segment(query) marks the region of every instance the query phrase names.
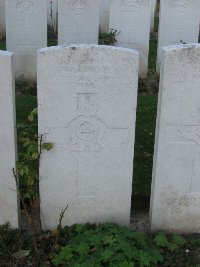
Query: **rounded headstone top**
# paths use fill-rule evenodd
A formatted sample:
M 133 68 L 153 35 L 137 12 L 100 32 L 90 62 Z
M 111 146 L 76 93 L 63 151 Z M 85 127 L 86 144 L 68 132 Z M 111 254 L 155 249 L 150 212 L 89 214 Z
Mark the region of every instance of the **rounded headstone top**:
M 47 52 L 60 50 L 65 49 L 75 50 L 82 49 L 100 49 L 104 50 L 103 49 L 119 51 L 129 52 L 135 54 L 137 56 L 138 56 L 138 52 L 136 50 L 127 48 L 119 47 L 110 46 L 106 45 L 102 45 L 90 44 L 91 45 L 83 44 L 73 44 L 69 46 L 68 45 L 64 45 L 48 47 L 44 48 L 38 50 L 38 53 L 45 53 Z

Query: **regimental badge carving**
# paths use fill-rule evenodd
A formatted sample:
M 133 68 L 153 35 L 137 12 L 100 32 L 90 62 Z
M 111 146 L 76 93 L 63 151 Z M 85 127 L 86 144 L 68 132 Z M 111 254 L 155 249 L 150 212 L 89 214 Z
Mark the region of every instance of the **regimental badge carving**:
M 71 147 L 72 151 L 100 151 L 101 149 L 101 141 L 104 136 L 106 128 L 105 124 L 100 119 L 95 116 L 88 117 L 86 116 L 78 116 L 70 123 L 69 127 L 69 131 Z
M 124 12 L 137 12 L 140 6 L 140 1 L 142 0 L 121 0 L 121 10 Z
M 191 0 L 174 0 L 173 5 L 173 7 L 176 13 L 181 15 L 184 14 L 191 5 Z
M 34 1 L 32 0 L 18 0 L 17 3 L 17 11 L 27 16 L 31 16 L 33 13 L 34 5 Z
M 73 151 L 86 151 L 84 150 L 94 151 L 92 150 L 99 151 L 101 148 L 101 140 L 104 136 L 105 131 L 106 127 L 103 121 L 96 116 L 97 110 L 98 101 L 97 94 L 92 94 L 85 93 L 83 94 L 77 94 L 77 109 L 78 115 L 69 125 L 69 131 L 71 147 Z
M 108 144 L 112 143 L 117 146 L 123 146 L 128 144 L 129 140 L 129 133 L 128 128 L 109 128 L 98 116 L 98 94 L 90 93 L 81 93 L 77 95 L 77 116 L 69 123 L 67 127 L 68 137 L 67 136 L 69 147 L 72 152 L 83 152 L 87 151 L 92 152 L 101 152 L 108 140 L 106 139 L 109 137 L 111 138 Z
M 75 15 L 81 15 L 85 12 L 85 8 L 86 0 L 72 0 L 72 10 Z

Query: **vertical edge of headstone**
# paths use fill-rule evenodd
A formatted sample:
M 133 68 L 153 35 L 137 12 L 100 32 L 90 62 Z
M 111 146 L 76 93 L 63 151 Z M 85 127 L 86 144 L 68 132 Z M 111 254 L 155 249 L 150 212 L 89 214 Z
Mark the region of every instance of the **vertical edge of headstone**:
M 15 85 L 13 59 L 13 53 L 5 51 L 0 51 L 0 61 L 1 59 L 5 62 L 7 62 L 7 69 L 5 65 L 4 67 L 5 73 L 3 76 L 7 73 L 7 77 L 8 79 L 6 83 L 7 83 L 9 91 L 8 94 L 10 94 L 10 99 L 9 99 L 12 110 L 8 110 L 12 113 L 10 113 L 10 119 L 13 121 L 10 124 L 11 129 L 13 132 L 11 133 L 12 137 L 13 140 L 9 140 L 12 142 L 13 148 L 10 149 L 14 152 L 13 158 L 12 169 L 9 170 L 10 174 L 10 180 L 8 186 L 10 186 L 9 189 L 12 196 L 11 204 L 10 208 L 8 212 L 8 218 L 6 222 L 4 223 L 9 222 L 11 226 L 15 228 L 19 228 L 20 226 L 20 203 L 19 198 L 18 191 L 14 175 L 13 174 L 13 170 L 16 172 L 17 150 L 17 144 L 16 139 L 17 141 L 16 122 L 16 113 L 15 92 Z
M 152 176 L 151 189 L 150 206 L 149 217 L 150 227 L 151 231 L 154 231 L 153 221 L 154 203 L 155 186 L 156 180 L 156 171 L 157 155 L 159 139 L 159 131 L 161 111 L 162 99 L 163 83 L 165 67 L 165 61 L 164 61 L 167 55 L 167 51 L 163 49 L 162 50 L 161 56 L 162 58 L 161 62 L 162 62 L 159 72 L 160 70 L 160 78 L 159 89 L 158 98 L 157 109 L 156 126 L 155 133 L 154 150 L 153 163 Z

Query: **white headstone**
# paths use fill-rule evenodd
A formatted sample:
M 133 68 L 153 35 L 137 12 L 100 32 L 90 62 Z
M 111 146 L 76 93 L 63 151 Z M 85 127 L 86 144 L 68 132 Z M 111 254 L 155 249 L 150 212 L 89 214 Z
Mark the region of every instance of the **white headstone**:
M 63 220 L 63 225 L 70 225 L 76 223 L 86 223 L 113 222 L 129 226 L 131 200 L 133 160 L 138 73 L 138 54 L 133 50 L 103 46 L 83 46 L 51 48 L 40 50 L 38 56 L 38 93 L 39 115 L 39 135 L 43 134 L 43 142 L 53 143 L 54 147 L 49 151 L 43 151 L 41 156 L 40 175 L 41 220 L 44 229 L 56 227 L 61 210 L 68 204 L 68 209 Z
M 16 149 L 15 126 L 15 104 L 13 70 L 12 53 L 0 51 L 0 115 L 1 113 L 0 120 L 0 225 L 4 224 L 8 221 L 12 227 L 18 227 L 18 207 L 16 183 L 14 178 L 12 168 L 16 169 Z
M 164 230 L 172 232 L 189 233 L 200 233 L 199 223 L 200 219 L 200 121 L 200 45 L 196 44 L 186 45 L 173 46 L 164 48 L 164 56 L 162 57 L 161 74 L 156 135 L 153 177 L 151 207 L 151 229 L 155 231 L 160 230 Z
M 109 24 L 110 8 L 110 0 L 100 0 L 100 31 L 103 32 L 109 32 Z
M 132 48 L 139 51 L 140 57 L 140 67 L 139 72 L 141 76 L 146 76 L 148 65 L 149 42 L 150 32 L 151 3 L 149 0 L 111 0 L 110 15 L 110 24 L 109 28 L 111 28 L 118 31 L 119 35 L 117 35 L 117 46 Z
M 71 45 L 72 44 L 82 44 L 80 43 L 89 44 L 98 44 L 99 18 L 99 0 L 59 0 L 58 3 L 58 43 L 61 44 Z
M 199 29 L 200 18 L 199 14 L 200 6 L 200 0 L 160 0 L 160 20 L 159 25 L 158 48 L 158 53 L 157 64 L 159 69 L 160 63 L 160 56 L 161 48 L 165 46 L 178 44 L 185 43 L 198 43 Z
M 56 29 L 57 28 L 57 24 L 58 8 L 58 0 L 48 0 L 48 6 L 47 13 L 48 11 L 47 15 L 48 25 L 52 26 Z
M 157 4 L 157 0 L 151 0 L 151 32 L 154 32 L 154 25 L 155 13 Z
M 0 0 L 0 41 L 5 35 L 6 30 L 5 19 L 5 5 L 4 0 Z
M 35 80 L 37 71 L 36 69 L 37 63 L 37 49 L 47 46 L 47 4 L 46 0 L 6 0 L 6 34 L 7 50 L 14 53 L 14 63 L 16 77 L 19 79 Z

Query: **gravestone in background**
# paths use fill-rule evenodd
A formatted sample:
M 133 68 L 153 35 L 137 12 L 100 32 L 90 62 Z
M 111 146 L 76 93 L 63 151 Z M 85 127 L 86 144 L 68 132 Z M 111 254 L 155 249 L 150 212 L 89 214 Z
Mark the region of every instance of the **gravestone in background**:
M 71 225 L 75 223 L 88 223 L 111 222 L 129 226 L 131 201 L 134 145 L 138 74 L 138 54 L 133 50 L 102 46 L 83 46 L 48 48 L 40 50 L 38 54 L 38 101 L 39 135 L 43 134 L 43 142 L 53 143 L 53 149 L 49 151 L 43 151 L 41 156 L 40 173 L 41 216 L 43 229 L 53 228 L 57 226 L 60 213 L 65 206 L 69 205 L 63 221 L 63 225 Z
M 100 0 L 100 31 L 103 32 L 109 32 L 109 24 L 110 8 L 110 0 Z
M 99 4 L 100 6 L 99 0 L 59 0 L 58 3 L 58 43 L 64 45 L 79 44 L 83 43 L 84 44 L 98 44 L 99 18 Z
M 162 58 L 161 73 L 161 79 L 159 96 L 156 137 L 153 174 L 151 208 L 151 228 L 153 231 L 162 230 L 173 232 L 188 233 L 200 233 L 199 223 L 200 219 L 200 45 L 196 44 L 192 45 L 183 45 L 168 47 L 164 48 L 164 54 Z
M 198 43 L 199 30 L 200 18 L 200 0 L 160 0 L 160 19 L 159 26 L 158 47 L 157 66 L 159 69 L 160 63 L 160 58 L 161 48 L 165 46 L 178 44 L 185 43 Z
M 4 0 L 0 0 L 0 41 L 5 35 L 6 30 L 5 19 L 5 5 Z
M 117 35 L 117 46 L 126 47 L 135 49 L 139 51 L 140 57 L 140 66 L 139 70 L 140 76 L 145 77 L 147 72 L 148 64 L 149 43 L 150 31 L 151 7 L 151 1 L 147 0 L 111 0 L 110 15 L 110 23 L 109 27 L 118 31 L 120 35 Z
M 12 227 L 18 227 L 18 209 L 17 192 L 16 185 L 12 170 L 13 168 L 16 169 L 16 148 L 15 125 L 16 127 L 15 118 L 15 103 L 13 71 L 13 62 L 12 53 L 0 51 L 0 115 L 1 113 L 0 120 L 0 174 L 0 225 L 4 224 L 8 221 Z
M 37 61 L 37 49 L 47 46 L 47 0 L 7 0 L 5 5 L 6 9 L 6 34 L 7 50 L 14 52 L 14 63 L 16 78 L 19 79 L 36 80 L 36 76 L 37 70 L 36 71 Z

